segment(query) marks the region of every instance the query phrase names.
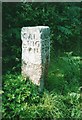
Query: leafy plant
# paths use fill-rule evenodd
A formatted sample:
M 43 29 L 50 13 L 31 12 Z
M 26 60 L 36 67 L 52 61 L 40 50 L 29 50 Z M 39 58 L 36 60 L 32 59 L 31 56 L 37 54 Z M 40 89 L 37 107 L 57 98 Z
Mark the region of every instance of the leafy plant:
M 18 75 L 14 75 L 10 74 L 9 76 L 8 74 L 4 77 L 3 82 L 4 80 L 3 85 L 4 85 L 3 90 L 4 91 L 3 98 L 3 106 L 4 110 L 3 108 L 4 112 L 3 117 L 11 118 L 12 115 L 12 118 L 15 116 L 19 115 L 20 113 L 21 112 L 26 109 L 27 104 L 28 102 L 30 106 L 33 102 L 35 104 L 39 102 L 39 94 L 37 90 L 37 86 L 36 88 L 29 80 L 26 80 L 19 75 L 18 77 Z M 11 111 L 11 115 L 7 113 L 9 112 Z
M 56 91 L 48 92 L 45 88 L 42 94 L 38 92 L 38 87 L 33 84 L 27 78 L 27 80 L 21 77 L 23 76 L 18 75 L 14 75 L 10 74 L 11 75 L 6 74 L 3 78 L 3 91 L 4 91 L 2 99 L 3 101 L 2 105 L 3 111 L 2 110 L 3 115 L 3 119 L 23 119 L 34 120 L 34 119 L 38 120 L 43 119 L 43 120 L 48 119 L 53 120 L 51 119 L 60 118 L 80 118 L 81 116 L 80 96 L 79 91 L 75 92 L 70 92 L 65 95 L 63 95 L 59 94 L 59 95 L 54 92 Z

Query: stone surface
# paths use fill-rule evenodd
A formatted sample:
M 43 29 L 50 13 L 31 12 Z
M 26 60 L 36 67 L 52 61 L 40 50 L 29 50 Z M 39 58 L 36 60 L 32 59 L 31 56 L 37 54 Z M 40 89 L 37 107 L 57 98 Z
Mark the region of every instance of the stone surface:
M 46 72 L 48 68 L 48 64 L 50 60 L 50 36 L 49 38 L 50 34 L 50 30 L 48 26 L 38 26 L 34 27 L 23 27 L 21 31 L 22 47 L 22 75 L 25 77 L 29 77 L 30 81 L 31 79 L 33 83 L 41 87 L 41 88 L 43 87 L 45 74 L 47 74 Z

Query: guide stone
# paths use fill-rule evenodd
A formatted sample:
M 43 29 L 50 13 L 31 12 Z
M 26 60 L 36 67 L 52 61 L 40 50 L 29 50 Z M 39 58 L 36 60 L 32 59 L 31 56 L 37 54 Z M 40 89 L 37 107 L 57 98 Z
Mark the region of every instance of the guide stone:
M 48 26 L 38 26 L 34 27 L 23 27 L 21 31 L 22 47 L 22 75 L 27 78 L 28 76 L 29 78 L 34 84 L 38 85 L 42 90 L 42 88 L 44 84 L 44 80 L 45 76 L 47 73 L 48 66 L 50 59 L 50 30 Z

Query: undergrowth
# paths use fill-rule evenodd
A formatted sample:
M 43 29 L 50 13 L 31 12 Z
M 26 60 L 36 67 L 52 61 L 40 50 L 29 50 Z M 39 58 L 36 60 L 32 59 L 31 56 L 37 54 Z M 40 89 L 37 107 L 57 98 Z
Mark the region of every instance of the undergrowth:
M 6 119 L 23 120 L 21 119 L 34 120 L 54 120 L 58 118 L 63 119 L 63 120 L 66 119 L 80 119 L 82 116 L 82 107 L 81 109 L 82 104 L 81 100 L 82 100 L 80 89 L 80 77 L 79 79 L 80 71 L 80 67 L 79 69 L 80 62 L 80 58 L 76 56 L 76 57 L 71 55 L 71 53 L 67 53 L 62 57 L 58 58 L 57 61 L 51 61 L 51 63 L 49 67 L 48 78 L 49 79 L 45 80 L 47 83 L 42 93 L 39 93 L 38 88 L 38 86 L 36 86 L 28 79 L 23 78 L 21 75 L 8 73 L 5 75 L 3 75 L 3 96 L 2 99 L 3 100 L 2 107 L 2 112 L 3 120 Z M 1 95 L 2 93 L 2 92 L 0 92 Z

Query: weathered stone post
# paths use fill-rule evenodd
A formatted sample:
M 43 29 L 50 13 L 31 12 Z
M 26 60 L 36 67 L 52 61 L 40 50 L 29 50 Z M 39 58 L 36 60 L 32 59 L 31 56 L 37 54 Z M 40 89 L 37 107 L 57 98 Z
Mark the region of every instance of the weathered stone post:
M 23 27 L 21 31 L 22 47 L 22 75 L 25 77 L 29 77 L 30 80 L 35 84 L 39 86 L 40 90 L 44 89 L 43 88 L 44 82 L 44 78 L 47 73 L 48 66 L 50 58 L 50 30 L 48 26 L 38 26 L 34 27 Z

